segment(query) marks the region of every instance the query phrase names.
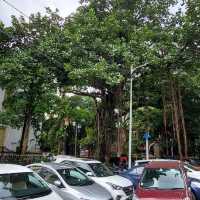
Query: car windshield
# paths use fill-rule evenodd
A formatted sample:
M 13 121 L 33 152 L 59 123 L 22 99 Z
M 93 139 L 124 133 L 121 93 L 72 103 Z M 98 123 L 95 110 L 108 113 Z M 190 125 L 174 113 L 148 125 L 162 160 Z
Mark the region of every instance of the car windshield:
M 81 186 L 92 185 L 94 182 L 91 180 L 85 175 L 76 169 L 74 168 L 67 168 L 65 169 L 61 169 L 57 170 L 58 172 L 62 177 L 68 185 L 73 186 Z
M 156 169 L 152 168 L 153 169 L 146 168 L 148 169 L 144 169 L 143 177 L 142 177 L 140 185 L 144 188 L 147 189 L 155 188 L 158 189 L 184 189 L 185 186 L 183 178 L 181 173 L 180 170 L 176 169 L 172 169 L 160 168 Z
M 114 175 L 112 171 L 107 167 L 103 164 L 101 163 L 89 163 L 89 165 L 92 169 L 97 177 L 105 177 L 112 176 Z
M 45 196 L 51 193 L 51 191 L 47 185 L 39 176 L 34 173 L 30 172 L 31 173 L 25 173 L 5 174 L 0 174 L 0 199 L 24 199 L 28 198 L 28 199 Z

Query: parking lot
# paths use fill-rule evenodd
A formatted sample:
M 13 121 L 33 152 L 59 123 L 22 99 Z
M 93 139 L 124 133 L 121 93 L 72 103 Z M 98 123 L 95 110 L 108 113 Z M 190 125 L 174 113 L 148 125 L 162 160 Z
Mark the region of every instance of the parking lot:
M 11 164 L 0 164 L 0 199 L 51 199 L 58 200 L 62 199 L 71 200 L 76 200 L 80 199 L 85 200 L 91 199 L 96 200 L 133 200 L 154 199 L 165 200 L 169 199 L 186 200 L 200 200 L 200 172 L 196 166 L 194 166 L 187 162 L 183 162 L 175 160 L 158 159 L 148 160 L 137 160 L 131 169 L 121 169 L 113 171 L 104 164 L 96 160 L 60 155 L 55 157 L 53 161 L 43 162 L 45 161 L 30 163 L 26 166 Z

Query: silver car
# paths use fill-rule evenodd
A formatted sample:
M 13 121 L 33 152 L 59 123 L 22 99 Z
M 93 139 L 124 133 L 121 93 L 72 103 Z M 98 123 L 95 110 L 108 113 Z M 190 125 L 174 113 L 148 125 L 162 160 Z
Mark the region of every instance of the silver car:
M 76 168 L 71 165 L 65 165 L 53 163 L 43 163 L 39 164 L 32 164 L 27 166 L 39 174 L 52 188 L 55 191 L 64 199 L 70 198 L 74 200 L 112 200 L 112 198 L 109 192 L 101 186 L 96 183 L 92 180 L 90 179 Z
M 62 200 L 61 198 L 56 192 L 49 188 L 49 187 L 45 181 L 35 173 L 31 170 L 23 166 L 11 164 L 0 164 L 0 199 L 5 200 L 31 199 L 38 200 Z M 68 198 L 65 200 L 73 200 L 72 198 Z

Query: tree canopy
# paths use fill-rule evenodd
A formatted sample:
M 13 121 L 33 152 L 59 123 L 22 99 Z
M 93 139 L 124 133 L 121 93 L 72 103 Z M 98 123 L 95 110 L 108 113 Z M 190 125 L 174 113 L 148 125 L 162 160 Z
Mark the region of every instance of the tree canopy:
M 170 156 L 170 140 L 175 144 L 173 148 L 175 154 L 182 158 L 193 154 L 189 147 L 193 145 L 199 145 L 199 82 L 199 54 L 200 46 L 199 19 L 200 5 L 197 0 L 184 1 L 168 0 L 133 1 L 129 0 L 83 0 L 81 5 L 75 13 L 64 19 L 59 16 L 58 9 L 54 12 L 49 9 L 44 17 L 40 13 L 31 16 L 28 23 L 22 16 L 19 20 L 13 17 L 12 27 L 4 27 L 3 23 L 0 24 L 1 51 L 0 64 L 0 86 L 6 89 L 7 97 L 4 103 L 5 111 L 1 113 L 2 123 L 17 127 L 24 126 L 24 140 L 31 125 L 41 131 L 42 142 L 49 136 L 50 140 L 48 147 L 53 146 L 54 142 L 49 135 L 53 136 L 57 134 L 62 138 L 69 132 L 74 132 L 72 126 L 66 131 L 64 125 L 64 119 L 69 119 L 82 125 L 83 138 L 79 138 L 82 145 L 91 145 L 93 139 L 96 146 L 96 155 L 101 159 L 108 159 L 111 154 L 111 144 L 116 140 L 119 126 L 127 133 L 128 126 L 129 80 L 131 75 L 133 79 L 133 127 L 138 136 L 135 140 L 137 144 L 141 143 L 143 131 L 153 131 L 153 140 L 159 140 L 163 155 Z M 70 93 L 74 93 L 75 97 L 65 97 Z M 131 65 L 135 73 L 130 74 Z M 46 116 L 50 116 L 47 120 Z

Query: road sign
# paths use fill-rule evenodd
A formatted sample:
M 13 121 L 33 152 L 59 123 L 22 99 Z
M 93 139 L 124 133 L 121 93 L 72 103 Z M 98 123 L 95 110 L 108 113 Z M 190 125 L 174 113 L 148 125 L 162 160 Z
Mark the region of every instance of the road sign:
M 149 132 L 145 132 L 143 136 L 144 141 L 145 140 L 149 140 L 151 137 Z
M 146 142 L 146 160 L 149 160 L 149 142 L 148 142 L 151 137 L 149 133 L 150 132 L 145 132 L 143 136 L 143 137 Z

